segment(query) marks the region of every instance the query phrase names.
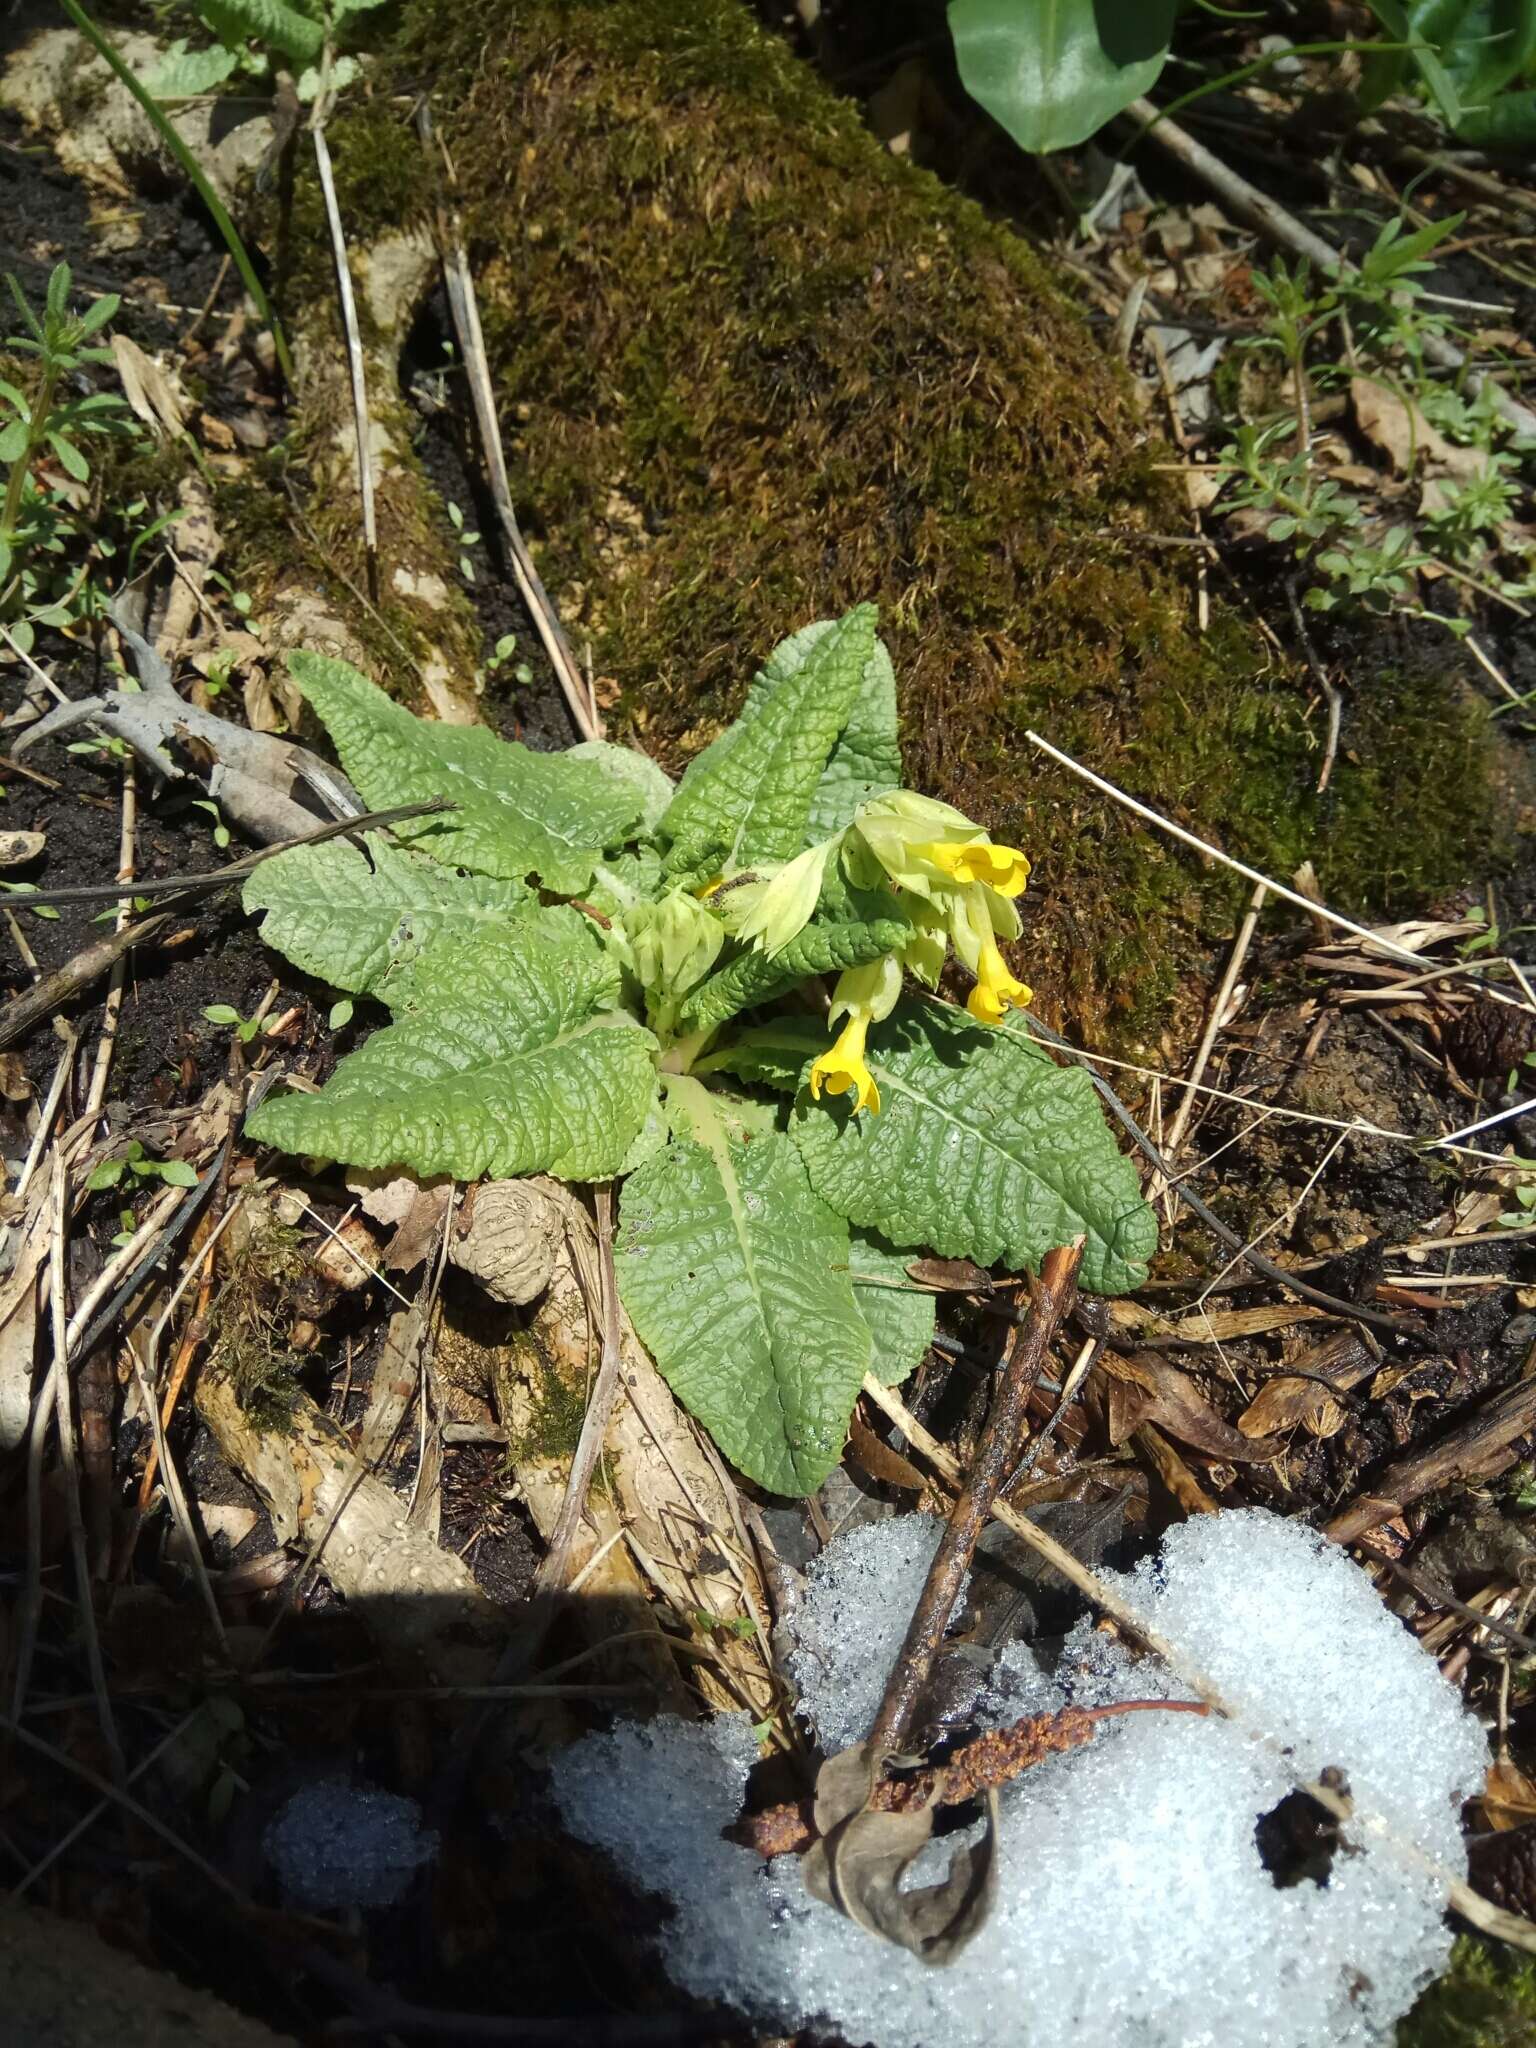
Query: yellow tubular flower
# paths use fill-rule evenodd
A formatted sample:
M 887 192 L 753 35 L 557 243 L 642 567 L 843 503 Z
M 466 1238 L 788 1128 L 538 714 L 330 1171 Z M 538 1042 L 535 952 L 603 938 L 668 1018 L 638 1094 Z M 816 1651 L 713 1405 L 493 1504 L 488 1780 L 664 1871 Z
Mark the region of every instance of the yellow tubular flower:
M 809 1078 L 812 1097 L 818 1099 L 824 1086 L 829 1094 L 855 1093 L 855 1111 L 869 1110 L 878 1114 L 880 1107 L 879 1092 L 864 1057 L 869 1021 L 867 1015 L 851 1014 L 832 1048 L 813 1063 Z
M 929 861 L 960 885 L 984 883 L 1005 897 L 1015 897 L 1025 890 L 1030 869 L 1028 858 L 1019 849 L 995 844 L 986 838 L 968 843 L 935 842 L 913 845 L 911 853 Z
M 978 1021 L 991 1025 L 1000 1024 L 1008 1007 L 1024 1008 L 1032 998 L 1032 991 L 1010 973 L 995 942 L 989 939 L 982 945 L 976 971 L 978 980 L 967 1001 L 968 1010 Z

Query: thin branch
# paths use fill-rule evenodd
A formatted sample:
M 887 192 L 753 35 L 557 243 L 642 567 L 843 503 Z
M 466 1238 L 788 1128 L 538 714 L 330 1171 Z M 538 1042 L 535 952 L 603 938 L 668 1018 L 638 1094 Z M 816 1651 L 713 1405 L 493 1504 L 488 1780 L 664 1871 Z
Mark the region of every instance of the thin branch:
M 1017 1456 L 1027 1406 L 1057 1328 L 1072 1306 L 1084 1241 L 1080 1238 L 1070 1246 L 1049 1252 L 1043 1261 L 1027 1317 L 1015 1336 L 966 1482 L 952 1512 L 913 1614 L 869 1739 L 874 1757 L 883 1758 L 902 1750 L 979 1538 L 1000 1489 Z
M 1324 239 L 1232 169 L 1147 98 L 1138 98 L 1125 110 L 1144 124 L 1137 139 L 1153 141 L 1214 192 L 1235 216 L 1253 226 L 1278 245 L 1307 260 L 1326 276 L 1346 278 L 1356 275 L 1356 266 Z M 1442 336 L 1432 335 L 1424 339 L 1425 354 L 1439 367 L 1466 374 L 1467 387 L 1476 396 L 1486 389 L 1500 413 L 1523 436 L 1536 438 L 1536 414 L 1513 398 L 1491 374 L 1468 368 L 1463 352 Z
M 322 124 L 312 128 L 313 145 L 331 240 L 349 368 L 368 585 L 373 603 L 379 602 L 379 567 L 373 467 L 364 357 L 343 228 L 335 188 L 331 159 Z
M 585 741 L 603 737 L 603 724 L 572 651 L 554 605 L 534 565 L 515 514 L 474 286 L 458 225 L 445 208 L 438 211 L 438 239 L 449 303 L 483 448 L 490 491 L 503 532 L 517 587 L 533 620 L 577 730 Z M 424 145 L 433 137 L 430 113 L 424 101 L 417 118 Z M 444 151 L 445 167 L 451 180 L 452 173 Z
M 65 1507 L 83 1644 L 96 1703 L 98 1722 L 115 1783 L 122 1784 L 127 1768 L 113 1717 L 97 1625 L 80 1491 L 79 1458 L 71 1396 L 68 1341 L 65 1260 L 68 1220 L 68 1173 L 62 1148 L 54 1148 L 51 1199 L 50 1299 L 55 1371 L 55 1419 L 63 1470 Z

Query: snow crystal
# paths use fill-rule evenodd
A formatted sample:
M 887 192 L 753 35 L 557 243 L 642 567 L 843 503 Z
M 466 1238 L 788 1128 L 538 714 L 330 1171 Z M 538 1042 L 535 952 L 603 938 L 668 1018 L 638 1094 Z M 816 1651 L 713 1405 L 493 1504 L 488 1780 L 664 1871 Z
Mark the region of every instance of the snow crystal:
M 799 1695 L 801 1711 L 830 1755 L 860 1740 L 869 1731 L 945 1526 L 937 1516 L 914 1514 L 864 1525 L 832 1541 L 806 1569 L 807 1586 L 791 1625 L 794 1645 L 784 1662 Z M 849 1656 L 849 1643 L 858 1644 L 858 1657 Z
M 336 1776 L 302 1788 L 287 1801 L 266 1830 L 263 1846 L 287 1898 L 297 1906 L 324 1911 L 345 1907 L 374 1908 L 392 1905 L 404 1896 L 418 1867 L 436 1854 L 437 1836 L 421 1827 L 421 1810 L 414 1800 Z
M 676 1983 L 788 2031 L 817 2020 L 876 2048 L 1072 2048 L 1362 2048 L 1390 2041 L 1393 2023 L 1444 1965 L 1449 1949 L 1440 1881 L 1377 1828 L 1355 1825 L 1324 1882 L 1277 1887 L 1260 1859 L 1254 1827 L 1304 1777 L 1339 1768 L 1356 1802 L 1424 1856 L 1463 1873 L 1457 1806 L 1481 1781 L 1487 1745 L 1455 1695 L 1345 1554 L 1297 1524 L 1255 1510 L 1199 1519 L 1169 1532 L 1159 1556 L 1111 1583 L 1240 1709 L 1240 1722 L 1147 1713 L 1112 1723 L 1085 1749 L 1047 1760 L 1003 1791 L 998 1904 L 985 1929 L 947 1970 L 873 1940 L 804 1892 L 793 1858 L 768 1865 L 720 1836 L 738 1814 L 756 1749 L 746 1716 L 625 1726 L 580 1742 L 556 1766 L 556 1794 L 571 1831 L 603 1848 L 635 1886 L 671 1898 L 676 1911 L 660 1940 Z M 807 1706 L 828 1745 L 856 1739 L 870 1722 L 937 1531 L 912 1517 L 862 1530 L 827 1549 L 793 1661 Z M 1081 1703 L 1183 1693 L 1178 1681 L 1083 1623 L 1049 1681 L 1018 1646 L 1003 1653 L 989 1699 L 999 1722 L 1069 1697 Z

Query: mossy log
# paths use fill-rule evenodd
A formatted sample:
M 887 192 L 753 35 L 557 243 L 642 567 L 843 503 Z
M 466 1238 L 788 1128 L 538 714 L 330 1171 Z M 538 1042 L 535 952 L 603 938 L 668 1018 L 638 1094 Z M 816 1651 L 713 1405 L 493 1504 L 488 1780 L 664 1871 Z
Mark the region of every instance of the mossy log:
M 910 775 L 1025 845 L 1038 865 L 1021 965 L 1048 1004 L 1082 1028 L 1148 1020 L 1199 933 L 1221 930 L 1233 893 L 1114 815 L 1024 744 L 1029 725 L 1260 865 L 1286 874 L 1305 857 L 1347 904 L 1392 906 L 1466 873 L 1469 842 L 1486 829 L 1486 739 L 1448 674 L 1378 677 L 1350 703 L 1345 752 L 1326 800 L 1314 798 L 1322 721 L 1232 610 L 1198 631 L 1187 552 L 1154 544 L 1186 525 L 1123 375 L 1038 253 L 930 175 L 884 152 L 847 101 L 732 0 L 411 0 L 383 69 L 396 88 L 430 88 L 457 181 L 520 507 L 547 584 L 620 693 L 620 722 L 674 767 L 721 727 L 762 655 L 793 626 L 874 597 L 901 676 Z M 378 94 L 331 133 L 344 212 L 362 238 L 429 218 L 441 195 L 405 124 L 404 102 Z
M 421 258 L 446 200 L 463 215 L 521 517 L 567 625 L 621 692 L 614 724 L 675 767 L 719 729 L 764 653 L 792 627 L 874 597 L 901 676 L 910 777 L 1027 847 L 1037 867 L 1018 964 L 1046 1008 L 1082 1031 L 1144 1029 L 1203 947 L 1226 931 L 1241 887 L 1149 836 L 1026 746 L 1029 726 L 1267 871 L 1286 875 L 1305 858 L 1344 908 L 1398 910 L 1467 875 L 1494 834 L 1490 740 L 1449 641 L 1413 668 L 1387 627 L 1351 680 L 1342 752 L 1326 798 L 1315 797 L 1323 723 L 1306 678 L 1287 674 L 1230 606 L 1197 629 L 1190 552 L 1157 544 L 1188 524 L 1129 385 L 1046 262 L 1019 235 L 879 143 L 820 76 L 733 0 L 408 0 L 366 86 L 341 104 L 328 129 L 365 332 L 382 458 L 380 608 L 367 608 L 332 261 L 311 154 L 297 139 L 291 209 L 244 194 L 252 231 L 284 281 L 284 312 L 305 366 L 290 449 L 312 481 L 302 533 L 274 476 L 220 494 L 219 521 L 237 549 L 236 575 L 278 622 L 330 617 L 353 635 L 379 679 L 418 707 L 458 716 L 474 704 L 480 633 L 455 572 L 455 539 L 415 456 L 394 363 L 431 269 Z M 428 93 L 455 181 L 419 146 L 412 115 Z

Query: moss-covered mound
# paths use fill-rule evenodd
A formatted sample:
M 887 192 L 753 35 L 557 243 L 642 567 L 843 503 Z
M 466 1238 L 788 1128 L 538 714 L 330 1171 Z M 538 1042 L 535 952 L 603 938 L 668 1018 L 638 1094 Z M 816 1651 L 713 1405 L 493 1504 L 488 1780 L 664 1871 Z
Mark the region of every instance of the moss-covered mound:
M 410 0 L 391 61 L 397 84 L 434 89 L 463 204 L 520 501 L 548 580 L 643 741 L 674 764 L 719 729 L 760 657 L 792 626 L 875 597 L 902 678 L 911 775 L 1025 845 L 1037 862 L 1036 924 L 1021 961 L 1044 1000 L 1089 1029 L 1118 1012 L 1144 1022 L 1204 920 L 1218 930 L 1234 899 L 1225 884 L 1142 834 L 1026 746 L 1028 725 L 1252 861 L 1286 873 L 1308 855 L 1343 903 L 1392 902 L 1465 873 L 1468 838 L 1486 811 L 1482 733 L 1445 679 L 1362 687 L 1327 806 L 1313 800 L 1321 734 L 1298 687 L 1230 614 L 1198 633 L 1186 554 L 1151 541 L 1186 524 L 1157 473 L 1128 385 L 1034 252 L 934 178 L 883 152 L 845 101 L 729 0 Z M 332 130 L 348 218 L 396 227 L 431 195 L 403 172 L 413 140 L 379 101 Z M 1398 713 L 1412 712 L 1415 745 L 1396 743 Z

